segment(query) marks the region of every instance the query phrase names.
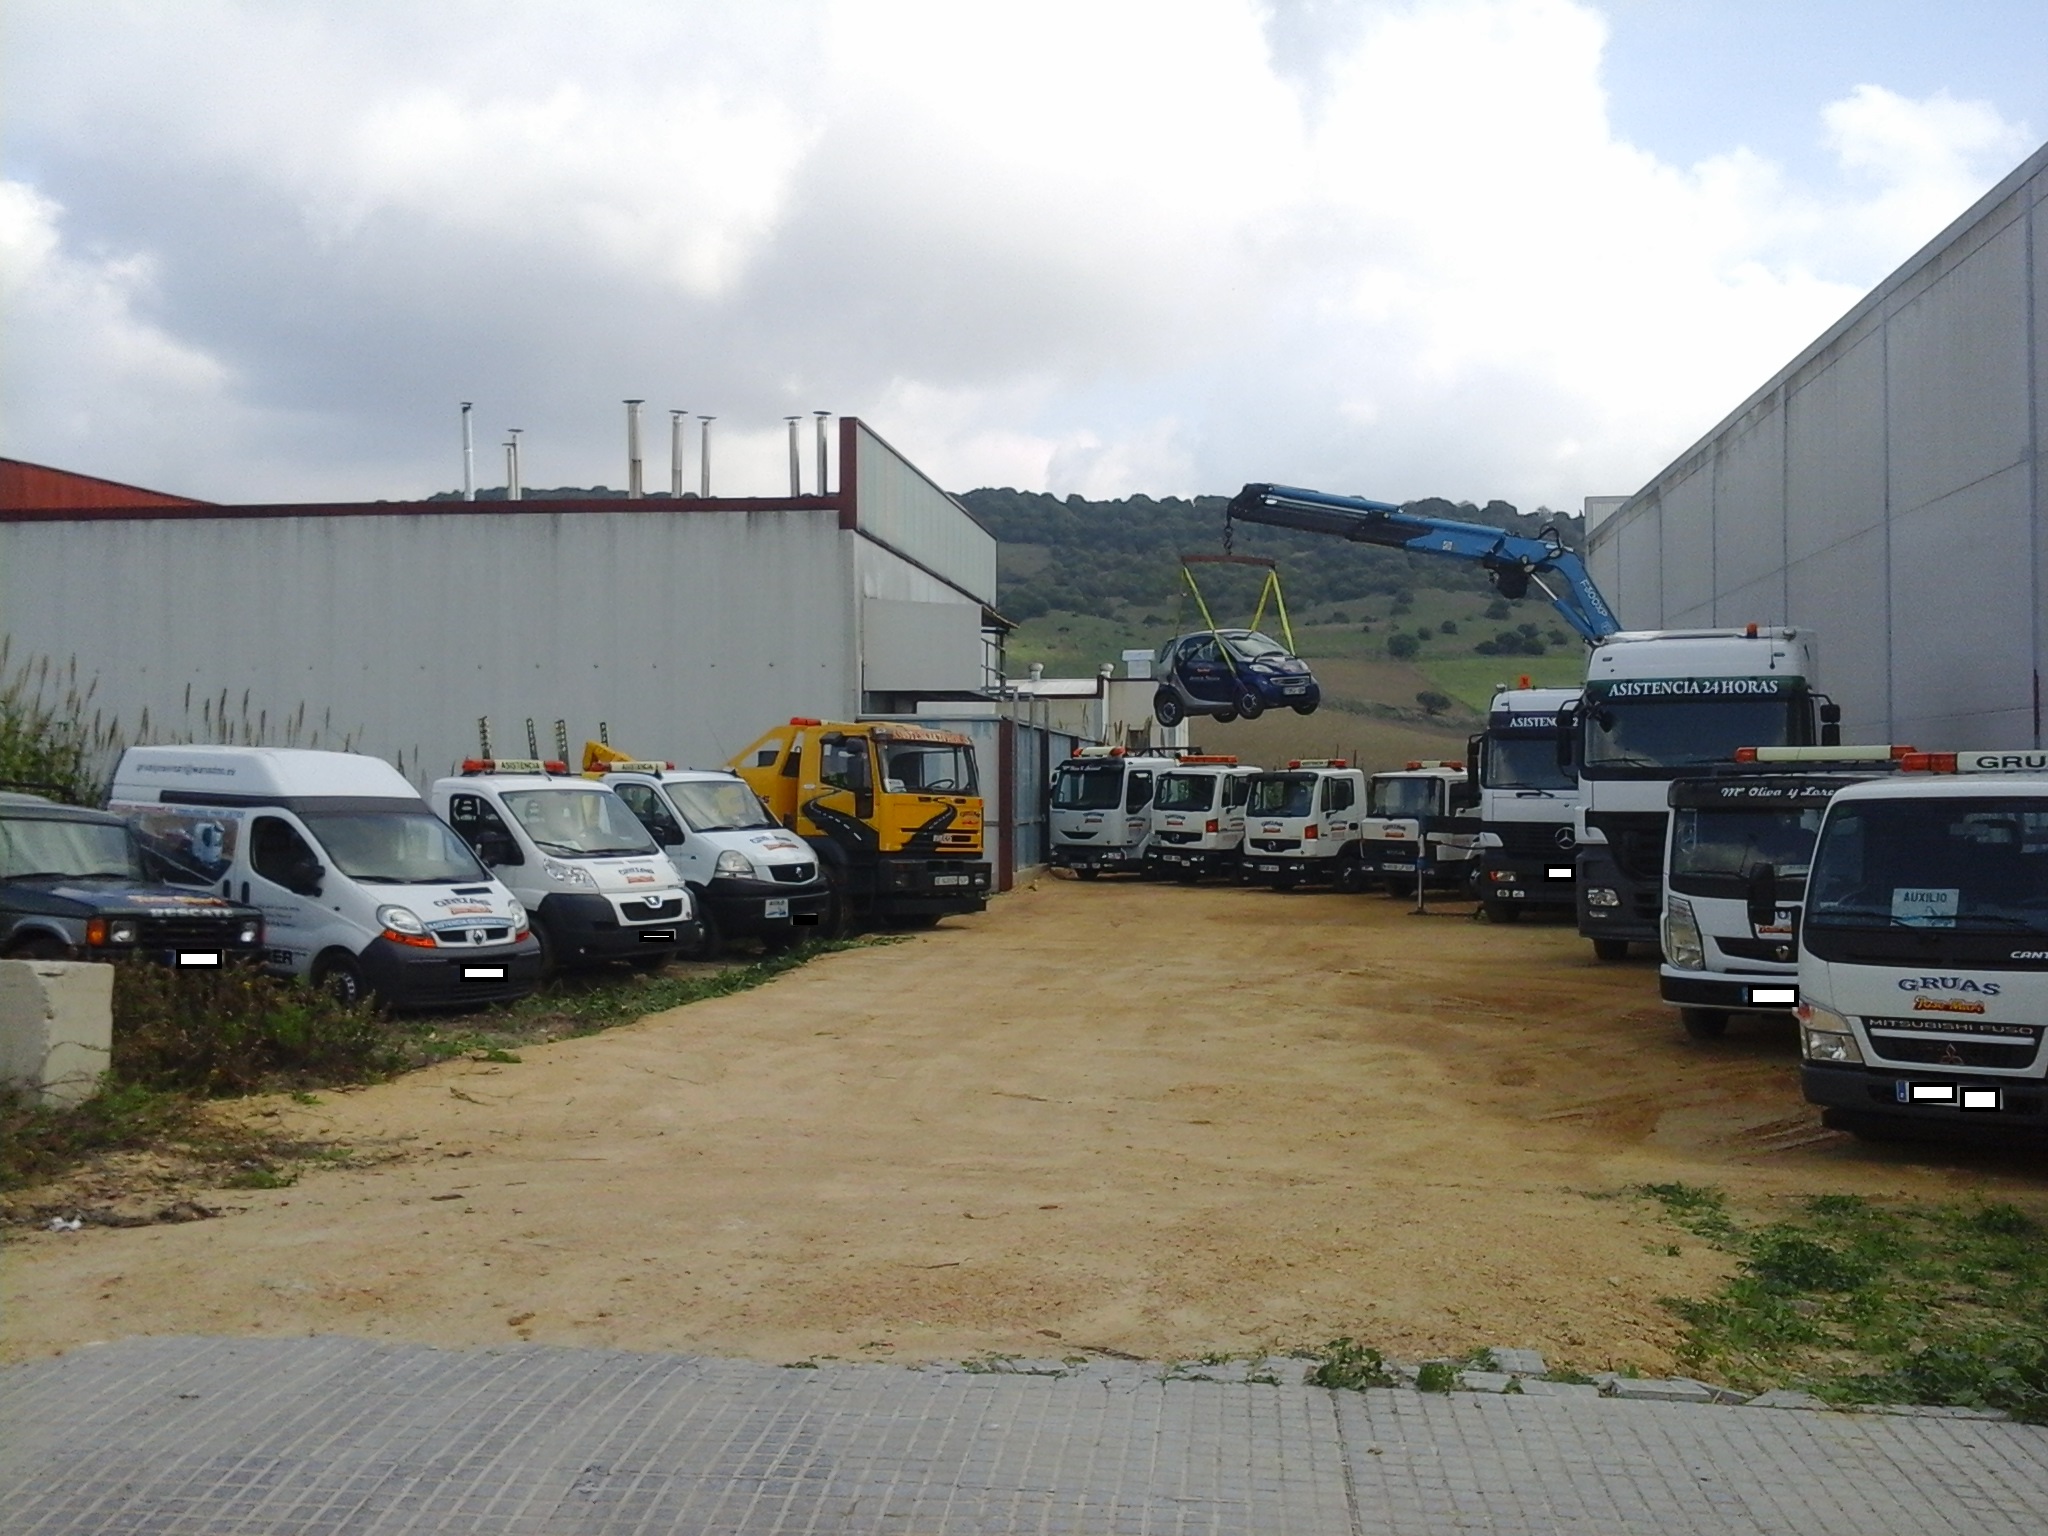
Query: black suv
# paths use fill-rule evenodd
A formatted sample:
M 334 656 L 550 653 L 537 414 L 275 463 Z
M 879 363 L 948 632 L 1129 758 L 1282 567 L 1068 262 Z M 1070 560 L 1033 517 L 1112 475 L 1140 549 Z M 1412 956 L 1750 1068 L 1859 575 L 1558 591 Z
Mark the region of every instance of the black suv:
M 263 924 L 259 910 L 214 896 L 160 883 L 129 824 L 112 814 L 57 803 L 29 794 L 0 793 L 0 958 L 112 960 L 137 955 L 170 965 L 210 967 L 263 956 Z

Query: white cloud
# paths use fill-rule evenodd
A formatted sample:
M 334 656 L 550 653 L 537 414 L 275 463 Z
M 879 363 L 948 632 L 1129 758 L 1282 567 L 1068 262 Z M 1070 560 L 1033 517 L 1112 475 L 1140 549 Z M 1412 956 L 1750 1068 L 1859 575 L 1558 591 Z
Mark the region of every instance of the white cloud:
M 126 476 L 232 497 L 402 496 L 454 483 L 454 401 L 477 398 L 481 443 L 504 421 L 527 427 L 528 484 L 620 481 L 618 397 L 719 413 L 720 490 L 784 489 L 781 415 L 819 405 L 863 415 L 946 485 L 1010 483 L 1082 493 L 1228 491 L 1245 478 L 1292 480 L 1394 498 L 1431 493 L 1559 504 L 1641 483 L 2023 154 L 2031 135 L 1984 105 L 1860 88 L 1824 114 L 1843 180 L 1812 188 L 1744 149 L 1681 168 L 1618 139 L 1605 114 L 1602 19 L 1578 0 L 1387 0 L 1329 7 L 1248 0 L 1044 0 L 1027 7 L 925 0 L 557 5 L 376 0 L 277 6 L 225 0 L 99 10 L 17 0 L 9 115 L 37 165 L 9 218 L 9 451 L 99 468 L 119 441 Z M 137 401 L 176 429 L 129 437 Z

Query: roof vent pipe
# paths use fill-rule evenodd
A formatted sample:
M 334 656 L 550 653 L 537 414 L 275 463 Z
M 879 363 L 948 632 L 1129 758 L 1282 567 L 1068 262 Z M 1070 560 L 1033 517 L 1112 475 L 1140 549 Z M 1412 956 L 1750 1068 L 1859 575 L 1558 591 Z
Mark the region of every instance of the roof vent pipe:
M 640 409 L 644 401 L 639 399 L 624 400 L 627 409 L 628 475 L 628 499 L 642 499 L 644 495 L 640 421 Z
M 813 412 L 816 418 L 817 493 L 822 496 L 828 494 L 826 422 L 830 412 L 819 410 Z
M 788 444 L 791 498 L 801 497 L 801 473 L 798 428 L 801 418 L 798 414 L 785 417 L 788 427 Z
M 670 495 L 672 500 L 680 500 L 683 495 L 683 463 L 684 455 L 683 426 L 689 412 L 672 408 L 670 412 L 672 420 L 671 435 L 671 480 Z
M 465 401 L 460 404 L 463 453 L 463 483 L 462 500 L 474 501 L 474 452 L 472 430 L 472 402 Z
M 700 415 L 700 496 L 707 499 L 711 496 L 711 459 L 709 447 L 709 426 L 716 416 Z
M 523 499 L 518 438 L 524 429 L 508 428 L 507 457 L 507 500 L 516 502 Z

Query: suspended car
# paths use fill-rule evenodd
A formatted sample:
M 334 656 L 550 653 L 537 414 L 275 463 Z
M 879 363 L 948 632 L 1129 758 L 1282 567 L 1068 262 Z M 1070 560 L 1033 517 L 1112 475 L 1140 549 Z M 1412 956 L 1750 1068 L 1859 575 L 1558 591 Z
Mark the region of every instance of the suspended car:
M 1190 715 L 1207 715 L 1221 722 L 1256 718 L 1269 708 L 1289 707 L 1304 715 L 1314 712 L 1320 702 L 1320 688 L 1308 664 L 1264 633 L 1247 629 L 1202 630 L 1175 638 L 1160 649 L 1156 671 L 1159 684 L 1153 707 L 1160 724 L 1171 728 Z

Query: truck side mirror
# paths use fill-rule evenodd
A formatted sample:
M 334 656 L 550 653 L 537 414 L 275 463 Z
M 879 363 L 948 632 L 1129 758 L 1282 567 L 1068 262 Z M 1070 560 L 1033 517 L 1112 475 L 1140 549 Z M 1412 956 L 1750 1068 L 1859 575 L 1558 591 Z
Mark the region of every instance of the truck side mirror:
M 1825 746 L 1835 746 L 1840 744 L 1841 739 L 1840 724 L 1842 711 L 1839 705 L 1831 701 L 1820 703 L 1818 714 L 1821 723 L 1819 744 Z
M 1747 917 L 1753 930 L 1760 930 L 1775 925 L 1777 917 L 1777 874 L 1774 864 L 1763 863 L 1752 867 L 1747 884 Z
M 1556 718 L 1556 759 L 1559 769 L 1568 774 L 1575 774 L 1581 711 L 1577 704 L 1562 707 Z

